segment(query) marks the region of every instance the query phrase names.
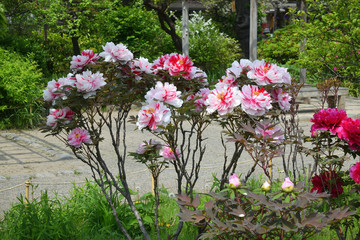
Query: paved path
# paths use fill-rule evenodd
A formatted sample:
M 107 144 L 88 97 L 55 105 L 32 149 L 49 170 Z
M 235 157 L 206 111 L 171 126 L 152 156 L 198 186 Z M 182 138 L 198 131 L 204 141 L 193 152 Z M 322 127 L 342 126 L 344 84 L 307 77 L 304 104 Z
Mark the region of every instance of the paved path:
M 83 184 L 86 178 L 91 178 L 90 170 L 86 165 L 73 157 L 69 149 L 54 137 L 47 137 L 37 129 L 33 130 L 21 131 L 0 131 L 0 220 L 3 215 L 3 211 L 9 208 L 12 203 L 16 202 L 20 194 L 25 194 L 25 188 L 24 184 L 27 179 L 30 179 L 33 185 L 38 187 L 34 191 L 33 197 L 39 196 L 40 191 L 47 189 L 50 193 L 55 191 L 60 195 L 68 195 L 69 191 L 72 187 L 72 183 Z M 198 191 L 205 191 L 210 188 L 212 181 L 211 173 L 220 174 L 222 166 L 223 150 L 219 145 L 219 136 L 221 129 L 219 126 L 211 126 L 209 133 L 208 153 L 202 166 L 201 177 L 197 185 Z M 141 164 L 133 162 L 130 158 L 128 161 L 128 170 L 127 174 L 131 188 L 142 193 L 151 191 L 151 177 L 147 169 Z M 304 128 L 306 135 L 309 131 L 310 124 L 309 120 L 312 116 L 315 109 L 319 108 L 319 103 L 313 100 L 312 104 L 300 104 L 301 113 L 299 115 L 300 125 Z M 150 138 L 150 135 L 145 136 L 139 131 L 132 132 L 133 125 L 129 127 L 128 136 L 129 140 L 128 151 L 135 151 L 141 140 Z M 360 117 L 360 99 L 348 97 L 346 103 L 346 108 L 349 117 Z M 174 170 L 170 167 L 161 175 L 160 184 L 171 190 L 175 188 L 175 179 Z M 238 171 L 243 172 L 249 168 L 251 161 L 244 155 L 240 160 Z M 116 164 L 110 154 L 106 156 L 109 160 L 109 165 L 115 168 Z M 109 144 L 105 139 L 104 147 Z

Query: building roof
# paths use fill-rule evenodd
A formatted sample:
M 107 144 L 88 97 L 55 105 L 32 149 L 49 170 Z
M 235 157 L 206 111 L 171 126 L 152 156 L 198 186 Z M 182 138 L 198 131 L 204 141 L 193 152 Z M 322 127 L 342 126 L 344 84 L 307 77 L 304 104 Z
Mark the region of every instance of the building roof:
M 207 9 L 198 1 L 194 0 L 188 0 L 189 4 L 189 10 L 195 10 L 200 11 L 198 10 L 203 10 Z M 182 0 L 180 0 L 176 2 L 170 4 L 169 8 L 170 10 L 174 10 L 181 11 L 182 9 Z

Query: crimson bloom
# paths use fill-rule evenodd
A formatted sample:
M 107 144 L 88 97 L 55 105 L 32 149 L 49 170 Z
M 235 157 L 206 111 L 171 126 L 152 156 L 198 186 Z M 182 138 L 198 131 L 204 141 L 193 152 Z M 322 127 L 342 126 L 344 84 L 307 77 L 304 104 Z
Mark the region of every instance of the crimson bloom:
M 310 192 L 315 192 L 319 193 L 326 192 L 332 195 L 330 196 L 334 198 L 335 198 L 339 196 L 339 195 L 343 193 L 342 183 L 342 179 L 339 177 L 335 171 L 325 171 L 319 175 L 316 175 L 312 177 L 311 181 L 313 185 L 313 187 Z
M 349 173 L 350 177 L 357 183 L 360 184 L 360 162 L 358 162 L 350 168 Z
M 312 135 L 316 134 L 318 130 L 329 131 L 333 134 L 337 134 L 340 130 L 341 125 L 342 121 L 346 119 L 347 117 L 346 111 L 341 109 L 341 110 L 330 108 L 326 109 L 322 109 L 318 112 L 314 114 L 312 119 L 309 120 L 314 123 L 311 127 L 311 133 Z
M 338 134 L 339 138 L 343 139 L 347 141 L 348 141 L 349 147 L 353 150 L 360 151 L 360 118 L 358 119 L 347 118 L 341 122 L 341 126 L 338 130 Z

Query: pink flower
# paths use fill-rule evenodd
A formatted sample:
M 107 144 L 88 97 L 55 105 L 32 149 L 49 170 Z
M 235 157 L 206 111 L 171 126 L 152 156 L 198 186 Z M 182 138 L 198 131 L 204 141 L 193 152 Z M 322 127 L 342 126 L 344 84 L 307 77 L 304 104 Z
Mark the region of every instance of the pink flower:
M 174 150 L 176 151 L 176 157 L 174 153 L 174 151 L 170 148 L 172 147 L 167 146 L 163 146 L 159 153 L 160 156 L 164 157 L 165 160 L 175 160 L 181 158 L 181 155 L 178 149 Z
M 234 108 L 240 105 L 241 101 L 240 100 L 240 92 L 238 88 L 236 87 L 229 87 L 225 85 L 221 84 L 217 84 L 216 89 L 212 90 L 208 96 L 208 99 L 204 102 L 207 106 L 207 112 L 210 114 L 216 111 L 217 111 L 219 115 L 224 115 L 233 111 Z
M 255 133 L 260 135 L 267 139 L 269 138 L 272 139 L 271 143 L 278 144 L 282 142 L 285 138 L 282 130 L 279 126 L 275 126 L 268 121 L 264 121 L 262 122 L 257 124 L 257 125 L 255 129 Z
M 234 173 L 234 174 L 229 177 L 229 186 L 231 189 L 235 189 L 239 187 L 241 184 L 240 185 L 240 180 L 237 174 Z
M 358 162 L 350 168 L 349 173 L 350 177 L 357 183 L 360 184 L 360 162 Z
M 227 69 L 226 71 L 227 75 L 231 75 L 230 74 L 234 76 L 235 78 L 235 79 L 240 77 L 240 76 L 243 71 L 243 70 L 239 62 L 238 61 L 234 61 L 232 64 L 232 67 Z
M 99 72 L 93 74 L 90 70 L 86 71 L 81 74 L 76 74 L 76 85 L 78 92 L 82 92 L 85 93 L 84 98 L 86 99 L 96 94 L 96 90 L 97 90 L 105 85 L 106 85 L 105 78 L 103 78 L 103 74 Z
M 148 126 L 150 130 L 156 130 L 160 131 L 162 130 L 158 128 L 159 125 L 166 126 L 170 121 L 171 114 L 170 109 L 169 109 L 165 106 L 164 106 L 162 102 L 158 102 L 152 101 L 154 102 L 151 102 L 147 105 L 142 107 L 138 114 L 138 120 L 136 124 L 140 130 Z
M 252 65 L 253 69 L 248 72 L 247 75 L 249 79 L 254 79 L 254 80 L 258 85 L 262 86 L 270 84 L 291 84 L 291 77 L 286 68 L 283 68 L 278 66 L 274 64 L 268 64 L 270 63 L 263 61 L 265 60 L 255 60 Z
M 161 148 L 161 144 L 158 141 L 151 139 L 147 141 L 141 143 L 136 151 L 137 154 L 145 154 L 148 150 L 155 149 L 153 150 L 158 150 Z
M 93 143 L 92 142 L 89 134 L 87 130 L 78 128 L 74 128 L 68 136 L 68 141 L 70 145 L 76 147 L 74 148 L 78 148 L 81 147 L 82 143 L 89 144 Z
M 173 76 L 188 76 L 192 74 L 195 74 L 193 66 L 193 62 L 186 56 L 175 53 L 172 53 L 168 59 L 166 61 L 163 66 L 165 70 L 168 70 L 170 75 Z
M 243 111 L 250 115 L 257 116 L 261 116 L 265 114 L 267 110 L 271 109 L 272 108 L 271 101 L 270 93 L 269 93 L 263 88 L 259 89 L 257 86 L 253 85 L 244 85 L 241 92 L 240 93 L 241 104 Z
M 141 57 L 138 59 L 134 60 L 131 62 L 129 64 L 130 67 L 132 72 L 136 75 L 136 79 L 141 79 L 140 75 L 143 73 L 145 73 L 149 74 L 153 73 L 152 66 L 151 62 L 150 64 L 148 60 L 148 59 Z
M 96 62 L 100 57 L 96 54 L 94 54 L 92 50 L 86 50 L 82 51 L 81 55 L 73 56 L 72 59 L 70 68 L 74 70 L 74 72 L 81 70 L 88 64 L 92 64 Z
M 209 95 L 211 91 L 207 88 L 202 88 L 194 95 L 190 95 L 187 99 L 187 100 L 191 100 L 194 99 L 195 108 L 190 110 L 200 112 L 206 107 L 206 104 L 205 103 L 208 98 L 208 94 Z
M 170 55 L 168 54 L 164 54 L 166 55 L 161 56 L 153 62 L 152 66 L 152 70 L 156 72 L 156 71 L 160 69 L 164 70 L 164 65 L 166 61 L 170 58 Z
M 155 88 L 151 88 L 147 93 L 145 97 L 148 103 L 149 102 L 154 101 L 158 101 L 166 103 L 171 105 L 175 107 L 181 107 L 183 102 L 180 98 L 181 93 L 180 91 L 176 91 L 177 89 L 175 85 L 167 83 L 167 81 L 164 85 L 162 82 L 158 81 L 156 84 Z
M 64 107 L 66 108 L 58 109 L 50 109 L 50 115 L 48 115 L 47 119 L 47 123 L 45 123 L 49 126 L 53 126 L 51 127 L 56 128 L 59 122 L 59 121 L 64 124 L 68 124 L 72 119 L 74 115 L 74 112 L 68 107 Z
M 340 126 L 337 130 L 338 137 L 347 141 L 348 141 L 349 146 L 352 150 L 359 151 L 360 151 L 360 118 L 357 119 L 347 118 L 343 120 L 342 119 Z
M 103 48 L 104 52 L 100 53 L 99 55 L 104 58 L 105 58 L 104 61 L 109 62 L 115 62 L 119 61 L 123 63 L 125 63 L 133 59 L 133 54 L 128 50 L 126 46 L 121 43 L 116 45 L 112 42 L 107 42 L 105 46 L 103 46 Z
M 283 183 L 282 182 L 282 187 L 283 191 L 287 192 L 288 193 L 292 192 L 294 188 L 294 185 L 289 178 L 290 177 L 286 177 Z
M 346 111 L 341 109 L 341 110 L 329 108 L 327 109 L 322 109 L 317 113 L 314 114 L 312 119 L 309 120 L 314 123 L 311 127 L 311 134 L 314 135 L 317 131 L 321 130 L 325 131 L 329 131 L 334 135 L 338 133 L 341 129 L 340 129 L 342 121 L 346 119 L 347 117 Z
M 207 86 L 208 84 L 208 79 L 207 79 L 208 77 L 206 73 L 200 69 L 195 67 L 193 68 L 196 70 L 194 76 L 193 75 L 192 79 L 196 78 L 198 82 L 199 81 L 202 85 L 203 86 Z
M 54 100 L 61 98 L 65 99 L 66 98 L 64 86 L 68 86 L 71 87 L 75 86 L 75 80 L 72 76 L 72 74 L 68 74 L 68 76 L 64 78 L 59 78 L 58 81 L 54 80 L 48 82 L 47 87 L 43 92 L 43 95 L 44 101 L 51 102 L 54 104 Z
M 289 111 L 291 106 L 290 102 L 292 98 L 291 97 L 288 93 L 284 91 L 280 88 L 279 88 L 271 91 L 271 94 L 274 100 L 278 103 L 281 110 L 285 111 Z

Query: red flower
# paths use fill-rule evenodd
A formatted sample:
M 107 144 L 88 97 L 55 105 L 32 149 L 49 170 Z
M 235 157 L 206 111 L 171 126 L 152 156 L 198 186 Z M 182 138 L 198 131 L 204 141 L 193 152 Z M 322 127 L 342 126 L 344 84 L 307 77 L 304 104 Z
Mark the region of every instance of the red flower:
M 358 162 L 350 168 L 349 173 L 350 177 L 357 183 L 360 184 L 360 162 Z
M 332 171 L 333 172 L 325 171 L 319 175 L 316 175 L 312 177 L 311 181 L 313 185 L 313 187 L 310 192 L 314 192 L 316 191 L 317 193 L 326 192 L 330 194 L 334 198 L 338 197 L 339 195 L 343 193 L 342 183 L 342 179 L 338 176 L 336 172 Z
M 347 141 L 348 141 L 349 147 L 354 150 L 360 151 L 360 117 L 359 119 L 355 119 L 347 118 L 341 122 L 341 126 L 338 130 L 338 134 L 339 138 L 341 138 Z
M 340 129 L 342 121 L 346 119 L 347 117 L 346 111 L 341 109 L 341 110 L 334 109 L 330 108 L 326 109 L 321 109 L 318 113 L 314 114 L 312 119 L 309 120 L 314 123 L 311 127 L 311 134 L 313 135 L 319 130 L 329 131 L 333 134 L 337 134 Z

